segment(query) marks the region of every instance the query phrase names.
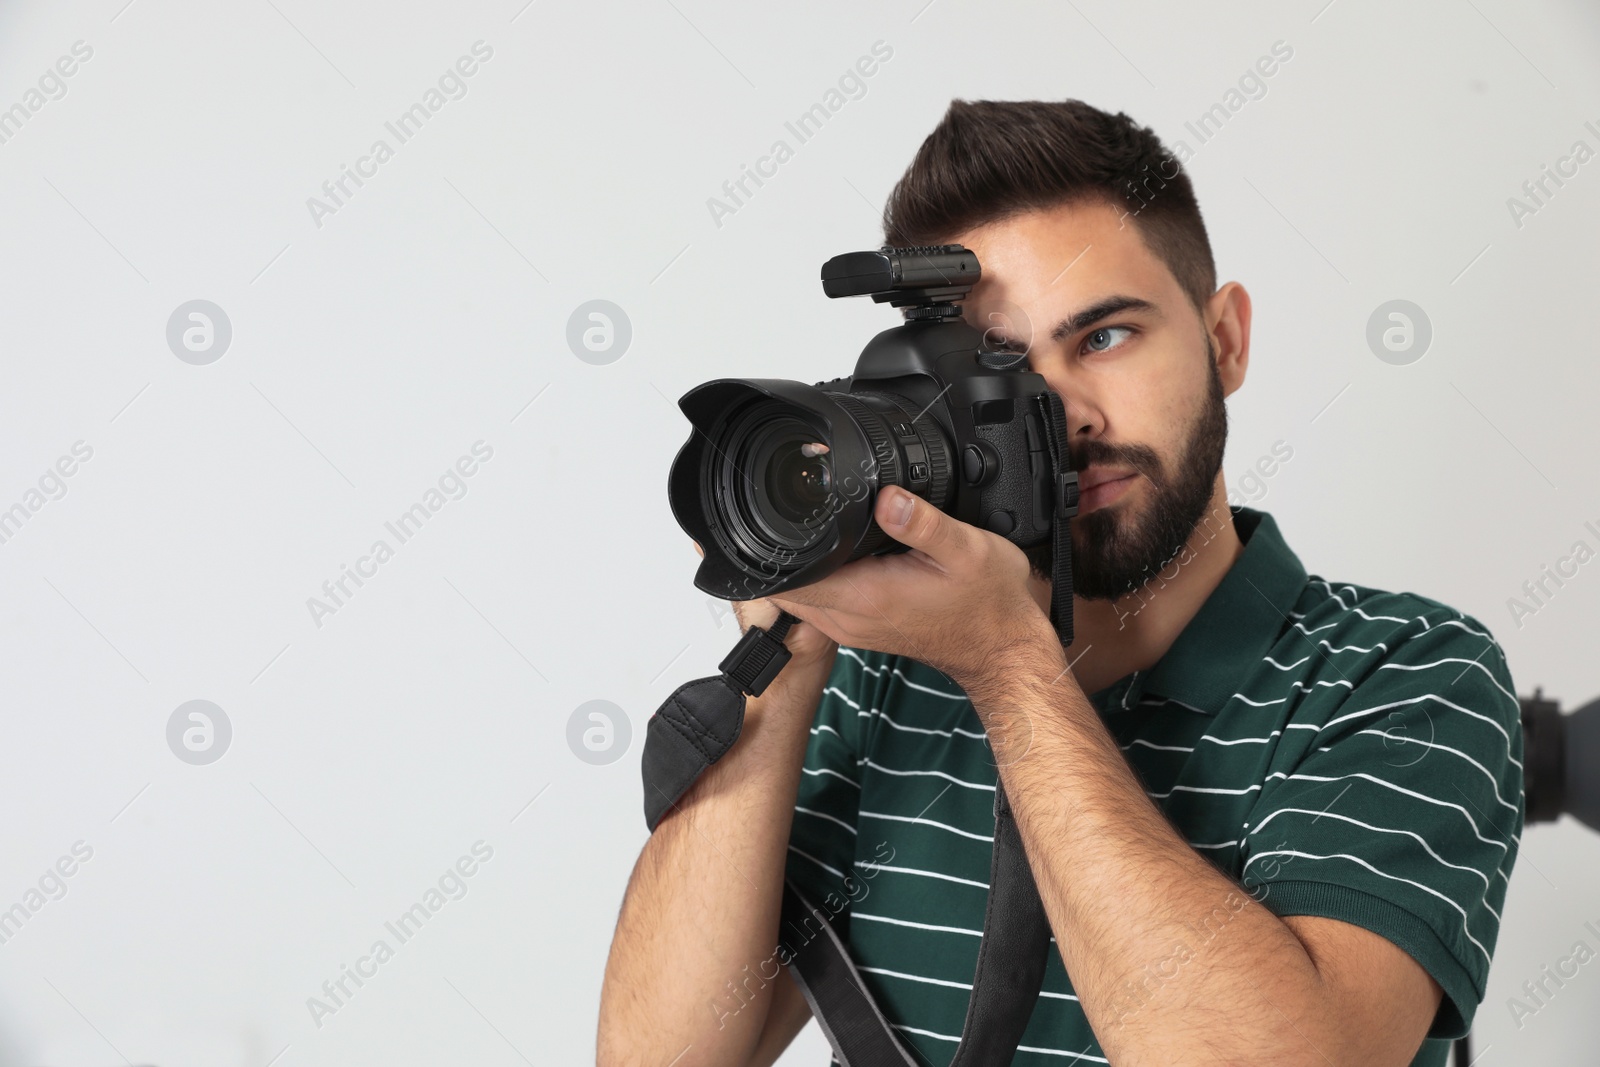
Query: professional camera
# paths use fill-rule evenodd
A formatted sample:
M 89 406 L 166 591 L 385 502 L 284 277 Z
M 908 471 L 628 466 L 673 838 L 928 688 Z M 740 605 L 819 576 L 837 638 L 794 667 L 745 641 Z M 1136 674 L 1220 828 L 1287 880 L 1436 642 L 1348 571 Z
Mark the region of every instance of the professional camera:
M 903 310 L 905 323 L 877 334 L 864 348 L 850 376 L 810 385 L 779 379 L 716 379 L 693 388 L 678 402 L 695 429 L 675 459 L 669 479 L 669 498 L 678 523 L 702 546 L 704 557 L 694 580 L 700 590 L 728 601 L 755 599 L 814 583 L 855 558 L 906 550 L 873 521 L 876 494 L 897 484 L 964 522 L 993 531 L 1026 549 L 1056 536 L 1058 601 L 1070 606 L 1070 567 L 1060 576 L 1071 551 L 1066 526 L 1078 507 L 1077 473 L 1070 468 L 1063 402 L 1040 375 L 1027 370 L 1025 352 L 986 350 L 982 333 L 965 321 L 957 304 L 981 277 L 977 256 L 959 244 L 852 252 L 831 258 L 820 270 L 825 294 L 830 298 L 865 295 Z

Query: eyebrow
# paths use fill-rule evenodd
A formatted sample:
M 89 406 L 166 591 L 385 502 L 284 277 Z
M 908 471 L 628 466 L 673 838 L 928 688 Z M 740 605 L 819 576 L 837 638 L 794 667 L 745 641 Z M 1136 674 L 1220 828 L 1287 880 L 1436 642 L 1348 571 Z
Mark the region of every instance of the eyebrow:
M 1052 341 L 1059 342 L 1109 316 L 1127 311 L 1141 311 L 1160 316 L 1160 309 L 1149 301 L 1127 295 L 1113 295 L 1098 301 L 1061 320 L 1050 333 Z

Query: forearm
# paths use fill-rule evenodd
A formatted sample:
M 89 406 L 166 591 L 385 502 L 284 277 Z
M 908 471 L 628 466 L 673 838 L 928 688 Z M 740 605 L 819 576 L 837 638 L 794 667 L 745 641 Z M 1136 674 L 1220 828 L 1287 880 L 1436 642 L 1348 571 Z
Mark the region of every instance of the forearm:
M 757 1044 L 770 1002 L 773 964 L 788 837 L 809 728 L 833 660 L 790 663 L 761 697 L 748 699 L 743 729 L 737 743 L 693 785 L 646 842 L 630 878 L 607 964 L 600 1006 L 599 1064 L 745 1065 Z
M 1001 738 L 995 756 L 1066 970 L 1102 1047 L 1113 1064 L 1193 1062 L 1293 1064 L 1340 1062 L 1341 1034 L 1315 963 L 1290 928 L 1192 849 L 1145 792 L 1111 735 L 1070 674 L 1055 637 L 1046 631 L 1006 667 L 968 690 L 991 738 Z

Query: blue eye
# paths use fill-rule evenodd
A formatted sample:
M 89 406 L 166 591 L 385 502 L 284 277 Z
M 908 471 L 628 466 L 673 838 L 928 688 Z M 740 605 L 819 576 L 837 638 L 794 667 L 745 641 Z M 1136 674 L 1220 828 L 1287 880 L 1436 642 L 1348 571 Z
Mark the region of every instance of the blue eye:
M 1084 346 L 1088 351 L 1102 352 L 1107 351 L 1125 342 L 1127 337 L 1114 341 L 1112 336 L 1117 334 L 1130 335 L 1134 332 L 1130 327 L 1103 327 L 1092 331 L 1085 339 Z

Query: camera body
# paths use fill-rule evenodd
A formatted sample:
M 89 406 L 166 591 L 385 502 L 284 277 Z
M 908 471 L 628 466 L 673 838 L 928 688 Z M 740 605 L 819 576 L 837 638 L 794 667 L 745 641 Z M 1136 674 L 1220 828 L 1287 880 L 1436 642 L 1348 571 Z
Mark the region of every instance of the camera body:
M 1064 409 L 1041 375 L 1027 369 L 1026 352 L 986 351 L 982 334 L 964 319 L 954 301 L 966 295 L 980 275 L 976 256 L 958 244 L 861 252 L 835 257 L 822 267 L 828 296 L 866 295 L 904 309 L 905 323 L 877 334 L 863 349 L 850 376 L 812 384 L 769 379 L 720 379 L 695 387 L 679 403 L 696 430 L 675 459 L 668 488 L 676 518 L 705 551 L 696 587 L 726 600 L 749 600 L 809 584 L 857 557 L 906 550 L 872 520 L 876 493 L 897 484 L 960 520 L 992 531 L 1025 548 L 1042 543 L 1076 510 L 1076 476 L 1066 461 Z

